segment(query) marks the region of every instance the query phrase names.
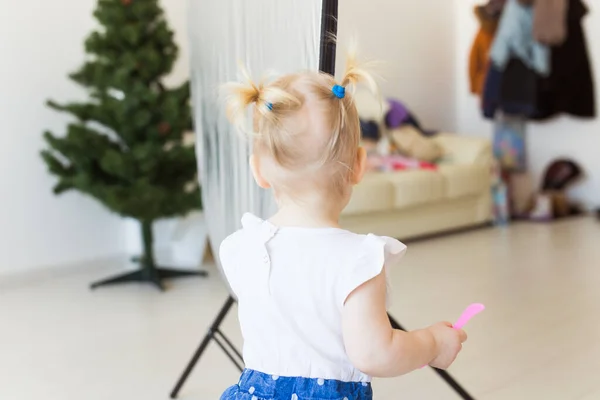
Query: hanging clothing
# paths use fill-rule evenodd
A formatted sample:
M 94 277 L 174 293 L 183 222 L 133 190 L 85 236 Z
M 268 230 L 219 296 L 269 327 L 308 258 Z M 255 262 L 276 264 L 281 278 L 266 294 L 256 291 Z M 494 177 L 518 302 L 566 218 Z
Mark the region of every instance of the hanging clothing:
M 483 116 L 488 119 L 494 119 L 496 112 L 500 106 L 500 94 L 502 82 L 502 71 L 492 63 L 490 62 L 484 85 L 481 104 L 482 108 Z
M 537 89 L 538 75 L 521 60 L 517 58 L 511 58 L 508 63 L 504 71 L 492 63 L 490 64 L 486 78 L 482 99 L 482 108 L 483 116 L 488 119 L 494 119 L 498 112 L 511 116 L 516 116 L 524 118 L 528 118 L 536 114 L 537 110 L 536 106 L 537 102 Z
M 474 11 L 480 25 L 480 28 L 476 36 L 470 52 L 469 63 L 469 67 L 470 89 L 473 94 L 481 95 L 483 92 L 484 85 L 489 63 L 489 54 L 495 35 L 498 25 L 500 13 L 489 15 L 486 6 L 477 6 Z
M 527 170 L 526 145 L 526 125 L 527 121 L 525 118 L 517 117 L 500 116 L 496 119 L 494 128 L 493 149 L 495 157 L 498 161 L 503 171 L 518 172 L 523 172 Z
M 528 118 L 535 114 L 536 110 L 537 88 L 537 82 L 538 78 L 537 74 L 520 59 L 516 58 L 511 58 L 502 76 L 500 94 L 500 107 L 504 114 L 512 115 L 516 115 Z
M 503 10 L 506 3 L 506 0 L 489 0 L 488 3 L 483 6 L 484 9 L 487 15 L 491 17 L 493 16 L 497 18 L 499 18 Z
M 596 118 L 596 105 L 594 85 L 594 81 L 588 53 L 586 36 L 581 22 L 588 12 L 587 6 L 580 0 L 569 0 L 567 23 L 567 37 L 563 44 L 552 48 L 551 57 L 551 75 L 538 83 L 538 94 L 536 120 L 546 120 L 563 113 L 582 118 Z
M 531 68 L 540 75 L 546 76 L 550 73 L 549 48 L 534 40 L 533 35 L 533 11 L 532 7 L 522 5 L 518 0 L 509 0 L 504 9 L 496 36 L 490 52 L 490 57 L 493 63 L 501 69 L 505 68 L 512 56 L 521 59 L 527 66 Z
M 568 0 L 545 0 L 536 2 L 534 7 L 533 30 L 534 39 L 546 45 L 560 45 L 566 40 L 567 34 L 567 22 Z

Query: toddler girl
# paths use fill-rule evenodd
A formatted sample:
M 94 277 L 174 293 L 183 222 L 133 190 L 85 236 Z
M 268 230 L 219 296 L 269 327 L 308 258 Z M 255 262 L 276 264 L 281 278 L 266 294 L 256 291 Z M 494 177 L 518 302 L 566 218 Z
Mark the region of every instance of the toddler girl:
M 236 124 L 243 125 L 248 105 L 254 105 L 253 152 L 250 163 L 256 182 L 260 187 L 273 190 L 279 211 L 267 221 L 249 214 L 242 218 L 242 229 L 225 239 L 220 248 L 220 260 L 228 281 L 239 302 L 239 318 L 244 339 L 244 359 L 247 368 L 239 382 L 224 393 L 220 400 L 372 400 L 371 377 L 392 377 L 408 373 L 427 364 L 444 369 L 451 365 L 466 339 L 464 331 L 453 329 L 451 323 L 439 323 L 429 328 L 408 333 L 392 329 L 386 313 L 386 283 L 385 268 L 395 264 L 405 252 L 407 246 L 391 238 L 357 234 L 341 229 L 338 222 L 341 213 L 349 201 L 353 186 L 361 181 L 366 165 L 366 152 L 359 147 L 360 133 L 359 117 L 351 95 L 346 89 L 362 81 L 375 88 L 374 78 L 357 66 L 354 57 L 350 56 L 344 77 L 338 84 L 331 75 L 314 72 L 305 72 L 283 76 L 271 84 L 232 83 L 225 86 L 229 91 L 227 106 L 229 116 Z

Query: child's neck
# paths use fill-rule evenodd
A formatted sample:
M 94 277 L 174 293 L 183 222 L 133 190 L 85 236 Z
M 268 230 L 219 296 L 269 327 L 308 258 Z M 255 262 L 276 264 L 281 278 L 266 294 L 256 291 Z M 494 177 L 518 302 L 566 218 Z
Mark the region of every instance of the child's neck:
M 269 220 L 274 224 L 278 226 L 320 228 L 332 227 L 339 228 L 339 219 L 342 209 L 339 204 L 328 204 L 329 202 L 318 199 L 305 199 L 301 201 L 296 201 L 280 199 L 278 202 L 279 207 L 278 212 Z

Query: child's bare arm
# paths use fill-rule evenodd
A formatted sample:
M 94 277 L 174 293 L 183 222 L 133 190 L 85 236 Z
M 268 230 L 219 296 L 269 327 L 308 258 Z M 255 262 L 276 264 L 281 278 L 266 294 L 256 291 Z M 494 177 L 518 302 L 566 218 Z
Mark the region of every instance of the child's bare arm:
M 393 329 L 389 321 L 386 310 L 386 281 L 384 272 L 352 292 L 346 301 L 343 312 L 343 334 L 347 353 L 355 366 L 363 372 L 374 377 L 392 377 L 405 374 L 428 364 L 441 368 L 446 368 L 453 362 L 461 347 L 461 343 L 467 338 L 463 331 L 457 331 L 451 328 L 451 324 L 441 323 L 426 329 L 414 331 L 409 333 Z

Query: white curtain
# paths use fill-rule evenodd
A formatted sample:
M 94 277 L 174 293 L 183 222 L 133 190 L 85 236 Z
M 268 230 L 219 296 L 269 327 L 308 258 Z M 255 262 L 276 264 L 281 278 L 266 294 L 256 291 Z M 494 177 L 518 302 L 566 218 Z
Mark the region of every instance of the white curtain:
M 191 78 L 194 103 L 198 159 L 205 215 L 209 237 L 214 254 L 218 254 L 218 249 L 222 240 L 240 227 L 240 217 L 247 211 L 264 218 L 273 212 L 275 206 L 271 193 L 258 188 L 253 181 L 248 164 L 250 152 L 250 142 L 232 128 L 225 116 L 223 104 L 218 94 L 219 85 L 237 78 L 239 61 L 246 65 L 255 79 L 260 79 L 264 72 L 286 73 L 306 69 L 318 70 L 319 62 L 322 0 L 189 0 L 189 19 L 191 51 Z

